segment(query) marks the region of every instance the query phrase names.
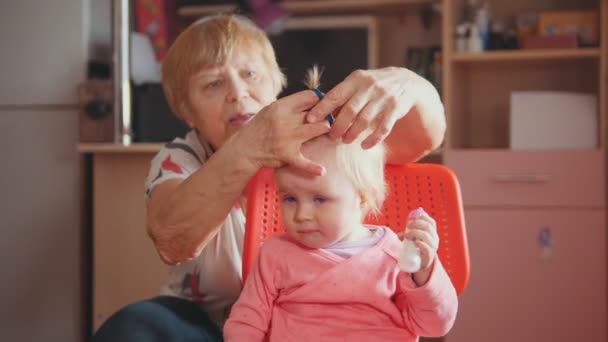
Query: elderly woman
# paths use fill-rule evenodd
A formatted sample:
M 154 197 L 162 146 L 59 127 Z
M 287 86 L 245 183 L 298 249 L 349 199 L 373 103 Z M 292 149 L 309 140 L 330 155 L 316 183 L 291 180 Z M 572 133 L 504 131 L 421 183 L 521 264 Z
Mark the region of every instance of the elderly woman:
M 152 161 L 146 187 L 148 232 L 162 260 L 173 267 L 159 297 L 129 305 L 112 316 L 95 334 L 93 341 L 221 341 L 221 327 L 241 290 L 242 247 L 245 219 L 241 206 L 244 190 L 249 180 L 262 167 L 276 168 L 289 164 L 313 175 L 323 174 L 324 167 L 303 157 L 299 149 L 303 143 L 317 136 L 327 134 L 348 144 L 371 127 L 372 133 L 363 140 L 363 147 L 368 148 L 384 140 L 389 148 L 388 162 L 403 163 L 416 161 L 440 145 L 445 129 L 443 107 L 436 91 L 430 83 L 407 69 L 391 67 L 377 70 L 355 71 L 320 100 L 314 92 L 307 90 L 276 100 L 285 83 L 285 79 L 277 64 L 273 49 L 265 34 L 247 19 L 236 15 L 218 15 L 195 22 L 178 37 L 163 62 L 163 83 L 165 94 L 174 113 L 193 129 L 185 136 L 167 144 Z M 335 123 L 330 127 L 325 119 L 326 113 L 335 113 Z

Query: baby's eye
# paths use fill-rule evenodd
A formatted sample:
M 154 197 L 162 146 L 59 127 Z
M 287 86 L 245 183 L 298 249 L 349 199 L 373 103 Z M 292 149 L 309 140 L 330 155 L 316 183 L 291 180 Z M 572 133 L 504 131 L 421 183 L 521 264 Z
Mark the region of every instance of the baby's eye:
M 294 196 L 284 196 L 282 199 L 283 202 L 288 203 L 295 203 L 296 201 L 296 200 Z
M 315 196 L 314 199 L 315 202 L 321 204 L 326 202 L 327 200 L 328 199 L 322 196 Z

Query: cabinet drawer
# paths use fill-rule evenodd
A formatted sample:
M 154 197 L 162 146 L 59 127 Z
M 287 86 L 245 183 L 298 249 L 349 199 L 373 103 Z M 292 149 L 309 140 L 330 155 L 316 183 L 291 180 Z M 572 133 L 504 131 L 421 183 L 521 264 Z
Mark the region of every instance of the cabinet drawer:
M 444 163 L 454 171 L 459 180 L 465 205 L 474 206 L 550 206 L 583 207 L 605 207 L 605 168 L 603 151 L 524 151 L 461 151 L 445 151 Z
M 467 232 L 470 251 L 471 275 L 468 286 L 459 299 L 459 312 L 454 326 L 446 338 L 446 342 L 511 342 L 606 341 L 606 212 L 600 209 L 484 209 L 476 208 L 466 211 Z

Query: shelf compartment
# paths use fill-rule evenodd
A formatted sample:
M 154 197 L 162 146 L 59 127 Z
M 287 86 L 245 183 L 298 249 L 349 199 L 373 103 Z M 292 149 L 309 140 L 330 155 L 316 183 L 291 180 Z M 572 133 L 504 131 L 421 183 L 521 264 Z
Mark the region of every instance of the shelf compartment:
M 599 60 L 588 59 L 572 61 L 568 60 L 557 63 L 549 63 L 545 61 L 541 63 L 481 63 L 463 64 L 453 68 L 450 82 L 452 102 L 449 108 L 447 143 L 450 149 L 467 148 L 508 148 L 510 144 L 510 94 L 514 91 L 537 91 L 541 90 L 552 91 L 578 92 L 599 95 L 598 87 Z
M 343 14 L 348 13 L 370 13 L 391 11 L 415 8 L 434 4 L 437 0 L 309 0 L 305 1 L 285 1 L 279 4 L 293 15 L 313 15 L 332 14 L 339 13 Z M 236 5 L 203 5 L 197 6 L 193 5 L 191 6 L 183 6 L 178 9 L 178 15 L 185 17 L 193 17 L 232 12 L 236 9 Z
M 499 62 L 520 61 L 566 60 L 571 59 L 573 60 L 582 59 L 600 59 L 600 48 L 573 48 L 571 49 L 548 49 L 526 50 L 492 51 L 477 53 L 454 53 L 451 60 L 456 63 Z

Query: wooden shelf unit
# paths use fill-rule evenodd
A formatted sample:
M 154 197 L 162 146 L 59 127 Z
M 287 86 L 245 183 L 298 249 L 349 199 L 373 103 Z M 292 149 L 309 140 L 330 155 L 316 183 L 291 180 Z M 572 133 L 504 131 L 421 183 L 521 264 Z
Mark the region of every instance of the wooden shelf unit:
M 336 14 L 372 13 L 396 11 L 416 8 L 422 6 L 427 6 L 437 2 L 437 0 L 306 0 L 304 1 L 285 1 L 278 4 L 294 15 L 313 15 Z M 195 5 L 191 6 L 183 6 L 178 9 L 178 15 L 185 17 L 192 17 L 203 16 L 218 13 L 227 13 L 232 12 L 236 9 L 235 5 Z
M 532 61 L 570 60 L 591 59 L 595 59 L 599 60 L 601 53 L 600 48 L 575 48 L 571 49 L 549 49 L 527 50 L 517 50 L 491 51 L 479 53 L 454 53 L 451 60 L 455 63 L 499 62 L 507 63 L 513 61 Z
M 442 92 L 448 123 L 448 130 L 446 134 L 445 150 L 456 149 L 509 149 L 509 96 L 512 91 L 539 90 L 581 92 L 597 94 L 598 102 L 598 125 L 600 133 L 597 148 L 605 149 L 607 145 L 606 100 L 606 65 L 608 57 L 606 38 L 606 0 L 587 0 L 576 2 L 564 0 L 536 0 L 532 1 L 514 0 L 508 2 L 493 0 L 489 1 L 493 13 L 503 20 L 516 14 L 531 11 L 577 9 L 587 9 L 595 7 L 601 11 L 601 24 L 602 32 L 600 46 L 595 47 L 564 49 L 502 50 L 473 53 L 456 52 L 454 38 L 455 26 L 459 22 L 465 0 L 443 0 L 442 7 L 443 87 Z
M 607 334 L 605 322 L 608 304 L 606 288 L 607 260 L 607 182 L 606 161 L 608 156 L 607 123 L 608 0 L 488 0 L 493 16 L 504 20 L 516 14 L 531 12 L 596 8 L 601 12 L 600 46 L 592 48 L 492 51 L 472 54 L 455 52 L 455 27 L 459 23 L 463 6 L 469 0 L 442 0 L 442 22 L 443 74 L 442 95 L 446 111 L 447 129 L 442 158 L 444 164 L 454 171 L 461 185 L 472 268 L 469 286 L 461 298 L 458 320 L 446 338 L 447 342 L 474 341 L 605 341 Z M 515 91 L 562 91 L 595 94 L 598 102 L 598 143 L 594 148 L 547 150 L 510 150 L 510 94 Z M 593 248 L 558 242 L 566 239 L 569 222 L 579 222 L 574 229 L 589 238 L 586 244 L 598 242 Z M 593 289 L 584 286 L 572 285 L 567 299 L 556 305 L 554 300 L 564 292 L 559 288 L 569 280 L 583 277 L 600 286 Z M 575 268 L 567 266 L 569 260 L 594 249 L 601 252 L 584 258 L 594 264 L 582 275 L 577 275 Z M 552 234 L 549 250 L 538 241 L 540 233 L 544 229 Z M 577 321 L 581 312 L 590 312 L 587 321 Z M 516 286 L 520 279 L 529 279 L 529 286 Z M 518 326 L 517 332 L 509 331 L 509 326 Z M 554 322 L 570 322 L 576 326 L 559 324 Z M 571 184 L 573 191 L 564 190 Z

